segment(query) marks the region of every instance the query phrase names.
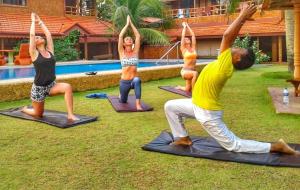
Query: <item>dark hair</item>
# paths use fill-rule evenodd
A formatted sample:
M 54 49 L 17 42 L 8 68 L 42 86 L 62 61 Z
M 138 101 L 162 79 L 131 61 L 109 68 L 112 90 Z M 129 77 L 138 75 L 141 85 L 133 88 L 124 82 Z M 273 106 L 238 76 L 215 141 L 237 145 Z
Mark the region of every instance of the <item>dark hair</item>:
M 247 53 L 245 55 L 241 56 L 241 60 L 235 64 L 233 64 L 235 68 L 235 69 L 240 70 L 244 70 L 250 68 L 255 62 L 255 55 L 252 49 L 247 49 Z
M 132 40 L 134 44 L 135 40 L 135 39 L 129 35 L 128 35 L 124 37 L 123 38 L 123 43 L 125 39 L 125 38 L 130 37 Z
M 45 40 L 45 37 L 40 35 L 36 35 L 35 37 L 39 37 Z
M 39 37 L 44 40 L 44 44 L 45 48 L 47 45 L 47 41 L 46 37 L 37 35 L 37 36 L 34 37 L 40 36 Z

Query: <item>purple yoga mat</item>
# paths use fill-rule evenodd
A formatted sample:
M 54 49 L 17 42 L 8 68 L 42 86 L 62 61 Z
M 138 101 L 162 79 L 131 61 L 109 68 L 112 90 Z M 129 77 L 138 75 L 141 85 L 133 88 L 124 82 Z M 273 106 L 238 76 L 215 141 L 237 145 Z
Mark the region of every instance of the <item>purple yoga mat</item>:
M 184 90 L 176 89 L 175 87 L 171 86 L 159 86 L 160 89 L 168 91 L 172 93 L 178 94 L 188 98 L 191 98 L 192 96 L 190 92 L 182 91 Z
M 127 103 L 120 103 L 119 101 L 119 97 L 117 96 L 108 96 L 108 99 L 112 105 L 114 109 L 118 112 L 139 112 L 152 111 L 153 109 L 153 108 L 146 104 L 142 101 L 141 102 L 142 107 L 143 109 L 142 111 L 138 111 L 136 108 L 135 101 L 136 100 L 135 96 L 130 95 L 129 97 L 128 95 L 128 99 Z

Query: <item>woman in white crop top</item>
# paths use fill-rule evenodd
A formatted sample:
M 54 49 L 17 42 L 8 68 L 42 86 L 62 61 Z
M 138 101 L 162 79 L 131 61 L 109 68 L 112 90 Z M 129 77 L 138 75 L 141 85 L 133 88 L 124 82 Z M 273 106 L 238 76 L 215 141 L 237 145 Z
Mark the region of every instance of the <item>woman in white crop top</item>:
M 141 81 L 139 77 L 137 77 L 137 69 L 138 61 L 139 63 L 138 57 L 140 46 L 140 35 L 138 31 L 132 22 L 129 15 L 127 17 L 127 22 L 123 29 L 121 31 L 119 35 L 118 48 L 119 55 L 122 67 L 122 73 L 120 83 L 120 102 L 122 103 L 126 103 L 128 98 L 128 96 L 130 89 L 134 89 L 136 98 L 136 109 L 138 110 L 142 110 L 141 103 Z M 130 25 L 132 29 L 135 36 L 135 42 L 133 47 L 133 39 L 129 36 L 124 37 L 125 33 Z

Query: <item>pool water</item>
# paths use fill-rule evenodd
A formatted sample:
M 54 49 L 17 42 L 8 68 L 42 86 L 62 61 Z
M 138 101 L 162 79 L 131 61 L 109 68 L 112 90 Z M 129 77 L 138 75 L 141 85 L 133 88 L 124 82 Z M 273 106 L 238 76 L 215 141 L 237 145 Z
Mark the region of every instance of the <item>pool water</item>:
M 85 64 L 62 65 L 57 65 L 56 68 L 56 75 L 62 75 L 80 73 L 91 72 L 116 70 L 120 70 L 121 66 L 120 62 L 112 62 L 114 63 Z M 10 68 L 0 69 L 0 80 L 16 79 L 21 78 L 31 78 L 35 76 L 35 72 L 34 67 L 16 68 L 15 66 L 14 68 Z M 160 66 L 152 62 L 140 62 L 138 66 L 138 68 Z M 172 63 L 175 64 L 177 63 Z

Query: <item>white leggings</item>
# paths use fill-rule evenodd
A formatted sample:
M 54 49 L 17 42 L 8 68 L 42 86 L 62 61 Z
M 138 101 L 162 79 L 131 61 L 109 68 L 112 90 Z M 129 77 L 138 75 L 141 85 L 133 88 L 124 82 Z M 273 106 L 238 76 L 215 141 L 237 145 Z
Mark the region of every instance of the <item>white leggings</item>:
M 271 144 L 250 140 L 245 140 L 241 139 L 234 135 L 234 133 L 228 129 L 226 125 L 223 121 L 223 111 L 211 111 L 203 109 L 193 104 L 191 99 L 177 99 L 166 102 L 165 107 L 165 113 L 174 137 L 175 138 L 189 136 L 184 126 L 184 118 L 196 118 L 207 132 L 223 147 L 229 151 L 239 152 L 256 153 L 266 153 L 270 152 Z

